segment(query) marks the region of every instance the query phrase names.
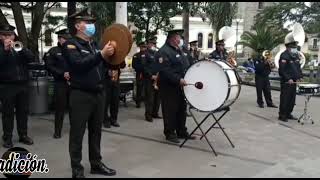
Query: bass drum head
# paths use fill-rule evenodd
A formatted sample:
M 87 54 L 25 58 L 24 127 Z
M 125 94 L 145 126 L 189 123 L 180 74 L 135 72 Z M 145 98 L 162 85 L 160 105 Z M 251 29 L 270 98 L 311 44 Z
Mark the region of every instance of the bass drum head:
M 184 78 L 188 84 L 194 84 L 197 82 L 203 82 L 203 89 L 198 89 L 194 86 L 190 85 L 184 87 L 184 93 L 187 100 L 191 105 L 199 110 L 204 111 L 213 111 L 219 108 L 225 101 L 227 97 L 229 89 L 228 80 L 223 68 L 216 63 L 211 61 L 203 60 L 205 61 L 199 61 L 191 66 L 187 71 Z

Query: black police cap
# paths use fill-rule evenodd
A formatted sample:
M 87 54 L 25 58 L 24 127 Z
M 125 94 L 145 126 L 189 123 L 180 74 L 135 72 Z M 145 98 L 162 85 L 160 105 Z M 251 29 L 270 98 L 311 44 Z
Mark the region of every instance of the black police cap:
M 184 31 L 183 29 L 173 29 L 175 30 L 170 30 L 166 32 L 168 33 L 167 37 L 170 37 L 174 35 L 178 35 L 183 36 L 181 35 L 185 32 Z
M 137 44 L 140 48 L 142 46 L 147 46 L 146 41 L 142 41 Z
M 219 45 L 225 45 L 223 38 L 222 40 L 215 41 L 217 42 L 214 44 Z
M 68 29 L 67 28 L 60 30 L 54 33 L 58 35 L 58 37 L 69 38 L 71 38 L 71 36 Z
M 79 20 L 94 22 L 96 21 L 96 18 L 92 17 L 88 12 L 88 8 L 84 8 L 86 9 L 81 10 L 83 11 L 77 12 L 69 16 L 70 19 Z
M 10 25 L 11 24 L 2 24 L 4 25 L 0 25 L 0 33 L 14 33 L 15 27 Z

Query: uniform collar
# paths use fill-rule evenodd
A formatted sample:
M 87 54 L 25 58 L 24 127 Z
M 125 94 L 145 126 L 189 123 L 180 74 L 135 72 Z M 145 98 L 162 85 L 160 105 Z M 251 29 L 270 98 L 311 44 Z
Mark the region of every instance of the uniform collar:
M 86 44 L 90 44 L 94 41 L 86 41 L 83 39 L 77 36 L 75 36 L 76 40 L 81 44 L 86 45 Z

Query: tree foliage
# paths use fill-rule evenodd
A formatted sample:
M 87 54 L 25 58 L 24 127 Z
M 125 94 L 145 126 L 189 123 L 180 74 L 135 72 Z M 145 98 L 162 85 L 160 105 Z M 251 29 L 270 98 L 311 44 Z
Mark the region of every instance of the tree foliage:
M 215 32 L 216 36 L 216 40 L 218 40 L 218 33 L 220 29 L 224 26 L 231 26 L 232 24 L 232 20 L 235 16 L 237 12 L 237 10 L 238 4 L 233 2 L 207 2 L 204 6 L 204 11 L 206 15 L 209 19 L 213 29 Z
M 266 25 L 261 25 L 263 26 L 258 26 L 256 27 L 254 32 L 250 32 L 246 31 L 242 34 L 241 39 L 242 40 L 238 43 L 240 44 L 247 47 L 251 48 L 255 53 L 262 53 L 258 51 L 260 50 L 259 49 L 269 50 L 271 51 L 272 50 L 280 44 L 283 43 L 285 37 L 287 33 L 288 32 L 280 32 L 280 31 Z
M 285 28 L 284 25 L 287 22 L 297 22 L 302 24 L 305 29 L 307 33 L 320 33 L 320 2 L 312 2 L 308 5 L 307 3 L 303 2 L 279 2 L 267 7 L 256 16 L 256 27 L 263 23 L 270 24 L 280 29 Z

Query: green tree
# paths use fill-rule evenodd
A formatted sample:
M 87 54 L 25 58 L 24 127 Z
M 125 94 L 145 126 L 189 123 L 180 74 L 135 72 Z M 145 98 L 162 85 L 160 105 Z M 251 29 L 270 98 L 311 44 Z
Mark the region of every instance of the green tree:
M 204 10 L 206 15 L 209 19 L 214 31 L 215 31 L 216 36 L 216 40 L 218 40 L 218 34 L 220 29 L 224 26 L 231 26 L 232 22 L 232 20 L 235 16 L 237 12 L 237 10 L 238 4 L 235 2 L 207 2 L 205 5 Z
M 39 38 L 43 35 L 41 32 L 41 28 L 44 23 L 55 23 L 57 19 L 54 18 L 47 21 L 43 21 L 51 8 L 60 7 L 62 5 L 58 2 L 0 2 L 0 7 L 8 8 L 12 10 L 17 30 L 19 39 L 23 44 L 24 46 L 29 48 L 34 54 L 35 52 L 36 57 L 39 58 L 39 46 L 38 42 Z M 23 12 L 31 12 L 31 27 L 30 31 L 26 28 Z M 0 14 L 0 23 L 8 23 L 6 17 L 0 9 L 1 13 Z M 37 62 L 40 59 L 36 59 Z
M 143 37 L 146 39 L 157 34 L 159 30 L 167 31 L 173 28 L 173 26 L 170 22 L 170 18 L 178 14 L 177 12 L 181 12 L 181 10 L 178 6 L 178 2 L 128 2 L 128 21 L 132 22 L 139 29 L 135 38 L 136 41 L 140 41 Z
M 264 25 L 262 26 L 258 26 L 256 27 L 254 32 L 250 32 L 246 31 L 242 34 L 240 43 L 239 44 L 250 48 L 256 53 L 262 53 L 257 50 L 261 49 L 268 50 L 272 50 L 280 44 L 283 43 L 285 37 L 287 33 L 288 32 L 281 32 L 271 27 Z
M 273 6 L 269 6 L 265 8 L 261 12 L 257 14 L 256 19 L 256 25 L 264 23 L 271 25 L 280 29 L 283 29 L 284 24 L 289 21 L 301 23 L 305 29 L 307 33 L 320 33 L 320 2 L 310 2 L 310 4 L 303 2 L 276 2 Z

